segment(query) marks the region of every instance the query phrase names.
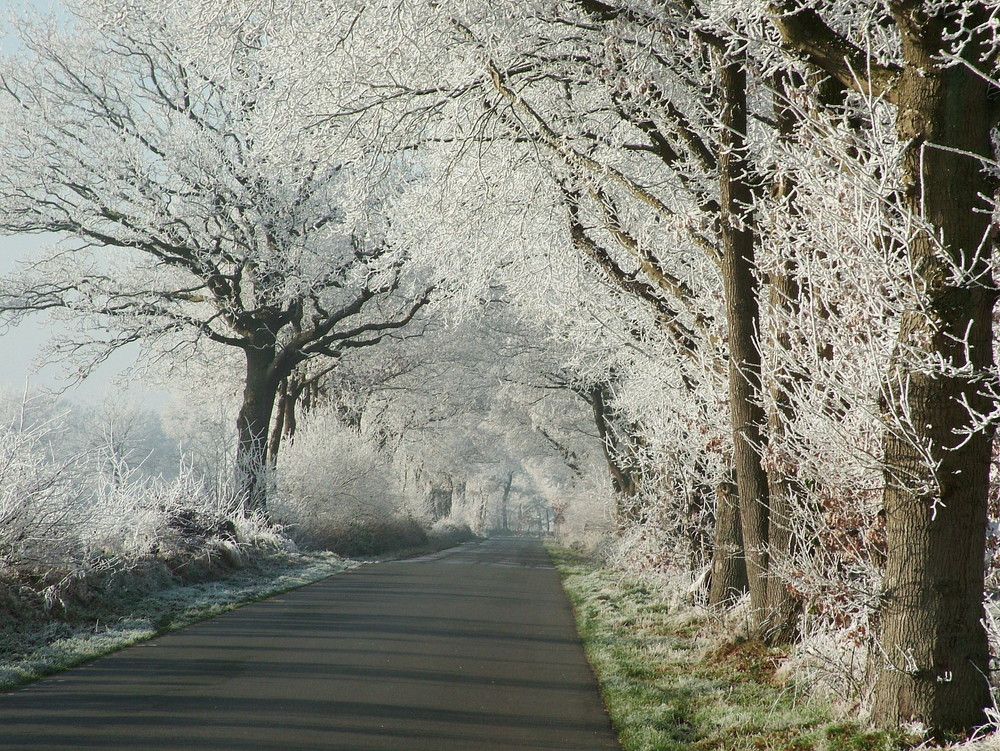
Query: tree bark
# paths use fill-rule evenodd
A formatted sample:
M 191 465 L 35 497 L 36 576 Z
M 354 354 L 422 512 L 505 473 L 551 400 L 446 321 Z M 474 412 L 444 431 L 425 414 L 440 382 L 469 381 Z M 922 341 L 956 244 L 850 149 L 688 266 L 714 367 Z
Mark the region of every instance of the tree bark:
M 747 78 L 744 60 L 728 56 L 717 49 L 715 55 L 719 76 L 722 111 L 720 137 L 719 170 L 721 201 L 722 274 L 729 334 L 729 391 L 734 450 L 733 454 L 750 596 L 752 629 L 758 633 L 767 620 L 767 595 L 769 502 L 767 476 L 760 462 L 765 439 L 761 429 L 766 420 L 761 400 L 761 363 L 759 345 L 759 287 L 755 274 L 755 237 L 752 192 L 746 140 L 747 118 Z
M 874 718 L 881 726 L 920 721 L 939 737 L 973 728 L 985 720 L 983 708 L 990 704 L 988 646 L 983 624 L 984 566 L 989 470 L 993 430 L 981 430 L 967 441 L 960 435 L 971 427 L 963 401 L 986 413 L 992 405 L 982 394 L 981 378 L 993 368 L 991 257 L 993 241 L 989 207 L 983 196 L 992 196 L 994 187 L 976 156 L 988 157 L 992 152 L 988 83 L 962 65 L 943 69 L 936 57 L 947 44 L 936 21 L 920 29 L 908 28 L 908 19 L 896 19 L 904 32 L 904 53 L 909 61 L 896 90 L 898 135 L 906 147 L 903 163 L 904 210 L 923 224 L 909 243 L 909 258 L 921 300 L 901 318 L 900 344 L 889 374 L 888 411 L 908 424 L 904 431 L 890 426 L 885 435 L 885 480 L 884 505 L 888 548 L 879 614 L 880 670 L 875 687 Z
M 291 440 L 296 433 L 298 421 L 297 412 L 297 406 L 301 400 L 303 407 L 308 412 L 308 398 L 313 382 L 300 379 L 294 371 L 281 379 L 277 392 L 274 420 L 271 430 L 268 453 L 268 460 L 271 467 L 275 466 L 280 449 L 285 440 Z
M 236 502 L 249 512 L 267 513 L 267 467 L 268 435 L 274 404 L 281 379 L 273 372 L 276 354 L 275 346 L 246 347 L 246 371 L 242 404 L 237 419 L 238 441 L 236 459 Z
M 618 447 L 611 428 L 605 393 L 605 385 L 597 384 L 591 389 L 587 399 L 592 407 L 595 423 L 601 443 L 603 452 L 611 477 L 613 489 L 617 495 L 634 496 L 637 492 L 635 479 L 628 468 L 620 464 Z
M 887 4 L 899 35 L 902 65 L 883 65 L 835 32 L 814 9 L 788 0 L 775 0 L 771 10 L 788 49 L 803 56 L 847 86 L 888 99 L 897 107 L 896 132 L 903 146 L 901 212 L 913 230 L 906 247 L 916 299 L 900 319 L 899 344 L 886 378 L 883 506 L 886 527 L 887 551 L 877 623 L 876 680 L 872 720 L 888 728 L 911 722 L 924 724 L 938 740 L 968 731 L 985 721 L 984 707 L 990 703 L 988 644 L 983 624 L 984 564 L 989 468 L 994 428 L 986 425 L 965 439 L 973 424 L 967 408 L 986 414 L 995 405 L 986 393 L 994 368 L 992 322 L 994 300 L 991 261 L 995 239 L 988 197 L 995 194 L 996 182 L 982 167 L 994 156 L 991 134 L 998 120 L 997 92 L 977 70 L 993 71 L 998 58 L 988 41 L 977 37 L 988 26 L 989 4 L 942 5 L 931 15 L 921 4 L 898 2 Z M 964 58 L 960 63 L 942 62 L 953 52 Z
M 285 429 L 289 398 L 289 391 L 288 378 L 282 380 L 276 395 L 277 403 L 275 409 L 274 423 L 271 429 L 268 450 L 268 462 L 271 467 L 276 466 L 277 456 L 286 433 Z
M 790 591 L 787 581 L 777 573 L 778 564 L 789 561 L 795 552 L 792 522 L 795 500 L 802 490 L 798 481 L 782 468 L 782 462 L 778 461 L 767 471 L 768 487 L 768 541 L 769 551 L 766 604 L 766 620 L 762 625 L 762 639 L 771 646 L 794 642 L 798 634 L 798 620 L 801 604 Z M 774 374 L 772 389 L 773 407 L 768 417 L 768 441 L 780 446 L 785 435 L 786 427 L 794 418 L 794 411 L 789 398 L 790 374 L 779 368 Z M 795 305 L 797 300 L 798 286 L 788 273 L 772 274 L 772 305 L 782 307 Z M 788 346 L 786 333 L 776 332 L 777 346 Z
M 643 474 L 640 467 L 628 461 L 628 456 L 636 450 L 631 439 L 638 440 L 634 435 L 628 442 L 621 442 L 616 435 L 614 411 L 608 407 L 606 395 L 608 388 L 606 384 L 596 384 L 584 398 L 591 404 L 604 456 L 610 472 L 615 501 L 615 521 L 616 531 L 620 534 L 633 525 L 642 517 L 642 500 L 639 495 L 642 488 Z M 618 430 L 622 431 L 622 426 L 618 425 Z
M 711 576 L 708 597 L 709 606 L 729 607 L 741 598 L 748 588 L 746 564 L 744 557 L 739 508 L 735 486 L 731 481 L 727 480 L 719 483 L 716 489 L 716 514 Z
M 801 604 L 791 592 L 786 581 L 775 572 L 779 564 L 790 561 L 795 551 L 792 518 L 796 499 L 803 495 L 800 484 L 780 459 L 771 463 L 767 473 L 769 506 L 768 532 L 769 552 L 769 575 L 767 585 L 767 620 L 763 632 L 764 642 L 773 645 L 787 644 L 796 640 Z M 771 334 L 774 351 L 779 354 L 791 350 L 791 338 L 783 322 L 795 318 L 800 310 L 801 293 L 795 260 L 785 257 L 778 261 L 777 267 L 770 271 L 768 288 L 770 309 L 774 312 Z M 796 416 L 791 397 L 793 385 L 803 377 L 789 371 L 783 357 L 771 372 L 771 409 L 768 416 L 768 440 L 772 446 L 780 447 L 784 442 L 787 426 L 793 422 Z M 779 138 L 788 143 L 794 141 L 799 116 L 787 104 L 788 89 L 784 73 L 774 77 L 776 118 Z M 778 211 L 786 211 L 792 220 L 796 217 L 795 187 L 791 176 L 786 173 L 779 176 L 772 188 L 773 195 Z
M 505 533 L 510 532 L 509 505 L 509 501 L 512 490 L 514 472 L 509 472 L 504 483 L 500 506 L 500 516 L 501 530 Z

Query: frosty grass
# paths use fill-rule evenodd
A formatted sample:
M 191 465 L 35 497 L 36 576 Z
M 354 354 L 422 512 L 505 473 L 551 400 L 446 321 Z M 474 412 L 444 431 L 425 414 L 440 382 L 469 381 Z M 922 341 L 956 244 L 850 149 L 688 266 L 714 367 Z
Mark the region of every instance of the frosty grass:
M 330 553 L 309 553 L 280 558 L 254 570 L 238 571 L 222 580 L 174 587 L 145 596 L 136 603 L 131 615 L 111 623 L 80 627 L 70 636 L 57 639 L 16 659 L 0 662 L 0 690 L 8 690 L 51 674 L 253 602 L 312 583 L 358 565 L 355 561 L 347 560 Z

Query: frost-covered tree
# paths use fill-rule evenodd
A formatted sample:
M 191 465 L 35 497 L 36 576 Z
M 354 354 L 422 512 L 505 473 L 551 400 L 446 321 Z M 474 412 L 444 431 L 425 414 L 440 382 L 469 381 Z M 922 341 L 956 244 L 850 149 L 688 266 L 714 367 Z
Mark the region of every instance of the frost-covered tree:
M 704 367 L 685 382 L 698 386 L 716 369 L 705 343 L 726 345 L 734 441 L 755 612 L 766 629 L 786 625 L 789 563 L 795 555 L 790 520 L 812 504 L 813 519 L 845 527 L 825 530 L 816 560 L 834 551 L 849 557 L 847 518 L 864 519 L 865 536 L 878 541 L 868 494 L 872 466 L 882 472 L 889 553 L 874 657 L 882 665 L 874 716 L 883 723 L 917 718 L 938 730 L 980 718 L 987 685 L 982 626 L 982 549 L 992 425 L 992 273 L 996 58 L 996 15 L 989 4 L 833 3 L 821 10 L 793 3 L 771 5 L 785 48 L 813 66 L 779 58 L 770 19 L 723 2 L 650 7 L 635 3 L 577 2 L 490 8 L 468 3 L 437 3 L 457 47 L 470 49 L 465 80 L 479 81 L 477 119 L 449 135 L 463 146 L 439 148 L 441 194 L 463 200 L 442 203 L 437 236 L 454 239 L 463 214 L 477 217 L 457 249 L 454 278 L 480 290 L 489 273 L 471 274 L 477 255 L 552 324 L 583 330 L 550 294 L 554 285 L 574 286 L 595 315 L 614 306 L 636 341 L 648 345 L 660 327 L 664 376 L 693 344 Z M 839 455 L 857 427 L 851 471 L 865 483 L 853 495 L 839 477 L 816 476 L 828 440 Z M 618 291 L 601 302 L 584 292 L 570 249 L 584 257 L 586 271 Z M 868 404 L 881 399 L 884 442 L 872 446 Z M 831 165 L 843 171 L 824 188 L 809 177 L 809 159 L 828 177 Z M 627 306 L 626 296 L 658 312 L 655 325 Z M 877 570 L 879 542 L 856 561 Z M 976 543 L 952 557 L 953 545 L 971 530 Z M 884 129 L 887 103 L 895 109 L 895 131 Z M 895 353 L 884 359 L 883 343 L 897 334 Z M 877 251 L 850 258 L 866 238 Z M 812 352 L 803 368 L 786 352 Z M 959 116 L 957 107 L 977 107 L 974 119 Z M 753 253 L 763 245 L 770 256 L 760 265 Z M 726 328 L 705 326 L 721 312 Z M 571 245 L 552 218 L 564 218 Z M 776 370 L 761 373 L 761 353 Z
M 834 3 L 822 10 L 779 1 L 768 6 L 786 49 L 864 97 L 886 101 L 894 107 L 896 136 L 901 146 L 897 190 L 887 200 L 897 234 L 886 233 L 876 241 L 894 245 L 907 262 L 908 304 L 900 319 L 895 351 L 884 377 L 884 509 L 888 552 L 880 597 L 878 674 L 874 710 L 876 720 L 887 725 L 922 722 L 938 735 L 968 730 L 983 721 L 983 707 L 990 705 L 989 654 L 983 623 L 983 568 L 993 424 L 979 424 L 979 416 L 993 412 L 995 366 L 993 348 L 993 257 L 996 234 L 992 200 L 998 189 L 997 174 L 985 166 L 994 162 L 999 120 L 997 6 L 986 2 L 954 3 L 892 2 L 865 10 L 863 26 L 854 21 L 854 3 Z M 873 47 L 868 18 L 882 29 Z
M 615 373 L 616 408 L 641 427 L 651 460 L 666 466 L 682 445 L 684 472 L 727 465 L 696 444 L 698 420 L 712 426 L 709 443 L 732 452 L 743 515 L 754 617 L 762 633 L 786 631 L 793 559 L 818 567 L 860 592 L 883 579 L 852 633 L 876 626 L 872 655 L 879 672 L 874 715 L 881 724 L 920 720 L 939 734 L 981 720 L 988 687 L 982 612 L 982 567 L 995 380 L 992 340 L 997 11 L 989 3 L 679 3 L 674 5 L 580 1 L 547 3 L 438 2 L 422 10 L 442 52 L 437 84 L 404 76 L 370 91 L 364 107 L 416 113 L 433 128 L 421 151 L 421 182 L 399 205 L 411 222 L 393 230 L 450 252 L 437 260 L 472 298 L 501 282 L 514 300 L 580 347 L 566 362 L 599 383 Z M 806 519 L 816 538 L 793 540 L 792 519 Z M 715 429 L 720 409 L 732 419 L 727 442 Z M 661 415 L 644 387 L 660 383 Z M 708 408 L 688 414 L 691 400 Z
M 2 306 L 11 316 L 44 309 L 57 310 L 88 327 L 82 338 L 64 342 L 62 347 L 97 360 L 124 343 L 185 335 L 189 344 L 205 340 L 243 352 L 244 368 L 237 457 L 242 501 L 259 508 L 266 502 L 258 473 L 265 463 L 268 430 L 278 386 L 301 362 L 377 343 L 386 332 L 406 326 L 428 300 L 425 289 L 415 289 L 404 278 L 402 257 L 386 245 L 366 177 L 358 178 L 346 153 L 341 160 L 327 146 L 337 135 L 328 128 L 308 129 L 288 111 L 294 83 L 276 76 L 267 33 L 253 13 L 217 12 L 208 35 L 193 34 L 169 5 L 152 1 L 76 5 L 69 28 L 42 23 L 20 25 L 21 49 L 4 57 L 0 77 L 3 114 L 0 124 L 0 228 L 7 232 L 59 232 L 69 239 L 4 284 Z

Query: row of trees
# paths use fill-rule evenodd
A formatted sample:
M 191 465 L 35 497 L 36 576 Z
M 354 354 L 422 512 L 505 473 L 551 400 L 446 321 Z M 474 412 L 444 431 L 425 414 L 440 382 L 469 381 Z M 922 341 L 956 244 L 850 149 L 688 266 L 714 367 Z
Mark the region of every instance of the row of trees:
M 479 191 L 511 192 L 506 210 L 528 217 L 535 243 L 504 238 L 520 276 L 543 256 L 556 274 L 571 274 L 575 263 L 615 299 L 628 336 L 672 362 L 659 365 L 685 397 L 712 410 L 715 388 L 726 383 L 730 423 L 724 455 L 711 473 L 690 429 L 673 430 L 690 453 L 677 469 L 718 488 L 715 575 L 738 586 L 740 560 L 726 551 L 743 549 L 755 632 L 777 643 L 796 637 L 800 602 L 796 569 L 855 567 L 861 558 L 868 570 L 861 586 L 848 575 L 836 586 L 865 592 L 850 618 L 867 632 L 874 683 L 872 716 L 884 726 L 918 721 L 940 733 L 974 727 L 990 702 L 988 646 L 983 625 L 983 581 L 996 372 L 992 342 L 993 271 L 997 44 L 993 12 L 985 3 L 807 7 L 778 3 L 745 15 L 724 4 L 637 5 L 572 2 L 471 12 L 467 5 L 446 7 L 450 49 L 464 45 L 479 68 L 476 109 L 490 113 L 474 133 L 491 144 L 489 154 L 477 153 L 464 176 L 456 166 L 469 150 L 451 149 L 440 176 L 459 196 L 502 163 L 508 168 Z M 846 439 L 856 444 L 851 469 L 861 487 L 832 488 L 840 479 L 820 473 L 823 452 Z M 649 444 L 650 411 L 633 407 L 624 454 L 641 462 Z M 640 480 L 662 495 L 666 448 L 655 452 Z M 739 526 L 726 513 L 726 475 L 735 479 Z M 631 380 L 613 366 L 588 369 L 592 380 Z M 471 259 L 442 232 L 434 245 Z M 483 214 L 500 210 L 479 204 L 473 230 L 481 235 Z M 565 329 L 581 330 L 572 315 L 554 311 Z M 858 434 L 837 435 L 836 426 L 850 420 Z M 804 517 L 812 535 L 792 534 Z M 455 137 L 455 114 L 441 125 Z
M 211 344 L 234 348 L 244 359 L 237 459 L 244 503 L 267 505 L 259 471 L 295 423 L 294 407 L 318 377 L 333 377 L 349 350 L 372 349 L 502 299 L 541 332 L 534 343 L 546 351 L 523 395 L 554 385 L 590 415 L 613 481 L 619 531 L 669 524 L 688 539 L 691 563 L 711 558 L 710 601 L 725 606 L 747 588 L 754 633 L 773 643 L 805 638 L 803 612 L 818 629 L 845 629 L 864 644 L 874 681 L 871 715 L 878 724 L 923 723 L 937 738 L 977 726 L 990 699 L 990 663 L 983 608 L 997 378 L 993 344 L 994 262 L 997 200 L 998 42 L 996 9 L 989 2 L 747 2 L 606 3 L 600 0 L 351 2 L 123 2 L 104 0 L 76 6 L 71 34 L 43 22 L 22 27 L 22 49 L 4 59 L 0 140 L 0 227 L 9 232 L 63 232 L 73 239 L 5 285 L 4 306 L 12 315 L 52 308 L 115 333 L 66 344 L 84 354 L 142 339 L 167 358 Z M 545 429 L 535 432 L 572 466 L 575 449 Z M 424 429 L 435 415 L 410 411 Z M 344 400 L 344 420 L 363 414 Z M 271 423 L 281 393 L 280 427 Z

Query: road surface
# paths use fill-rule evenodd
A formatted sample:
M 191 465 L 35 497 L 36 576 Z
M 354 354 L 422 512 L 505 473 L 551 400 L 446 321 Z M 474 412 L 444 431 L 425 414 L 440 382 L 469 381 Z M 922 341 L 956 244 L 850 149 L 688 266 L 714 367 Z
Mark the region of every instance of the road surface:
M 610 751 L 619 749 L 575 632 L 570 607 L 541 545 L 533 540 L 494 539 L 407 561 L 365 566 L 134 647 L 0 697 L 0 748 L 45 751 L 94 749 L 252 751 Z

